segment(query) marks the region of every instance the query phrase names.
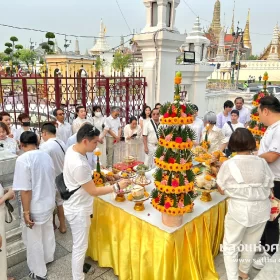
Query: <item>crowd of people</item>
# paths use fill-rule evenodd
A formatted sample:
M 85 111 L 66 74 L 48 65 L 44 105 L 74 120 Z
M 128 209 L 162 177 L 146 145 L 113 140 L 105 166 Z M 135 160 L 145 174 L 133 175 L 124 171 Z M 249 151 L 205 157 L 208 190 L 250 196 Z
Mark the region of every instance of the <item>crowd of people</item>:
M 19 128 L 15 129 L 11 122 L 11 116 L 5 112 L 0 113 L 0 141 L 10 152 L 21 155 L 17 158 L 14 175 L 13 190 L 4 191 L 0 186 L 0 222 L 4 224 L 1 212 L 7 199 L 13 199 L 16 193 L 20 194 L 18 201 L 22 210 L 20 214 L 23 228 L 23 239 L 27 249 L 27 262 L 30 272 L 29 276 L 33 279 L 47 279 L 47 263 L 54 261 L 55 241 L 54 231 L 56 227 L 54 212 L 56 206 L 60 234 L 67 232 L 66 219 L 70 226 L 73 238 L 72 263 L 73 280 L 84 280 L 83 265 L 87 248 L 89 229 L 91 221 L 93 197 L 119 191 L 130 184 L 130 180 L 123 180 L 111 186 L 97 188 L 92 179 L 92 170 L 96 168 L 97 158 L 93 152 L 97 147 L 101 152 L 100 161 L 102 166 L 109 169 L 113 168 L 115 144 L 124 139 L 127 155 L 132 155 L 141 160 L 149 167 L 154 167 L 154 154 L 158 141 L 158 131 L 161 115 L 160 110 L 161 104 L 157 103 L 154 109 L 146 105 L 140 116 L 132 116 L 126 126 L 122 130 L 119 107 L 112 107 L 110 116 L 104 117 L 100 105 L 94 108 L 92 117 L 87 115 L 86 108 L 82 106 L 76 107 L 76 118 L 71 125 L 65 121 L 65 113 L 59 107 L 52 112 L 57 121 L 44 123 L 40 129 L 40 135 L 31 128 L 29 115 L 23 114 L 18 115 Z M 229 196 L 229 207 L 225 221 L 224 252 L 225 264 L 229 280 L 236 280 L 240 276 L 247 280 L 251 262 L 243 262 L 238 269 L 237 251 L 228 248 L 237 248 L 239 244 L 256 244 L 260 239 L 263 245 L 270 244 L 270 250 L 253 263 L 259 270 L 275 252 L 273 245 L 279 242 L 278 218 L 268 223 L 270 209 L 269 192 L 273 188 L 275 197 L 280 198 L 280 104 L 277 98 L 269 96 L 261 99 L 259 109 L 260 120 L 269 127 L 260 144 L 258 155 L 252 154 L 256 149 L 256 143 L 251 133 L 246 128 L 250 118 L 250 112 L 244 105 L 244 99 L 240 96 L 233 101 L 227 100 L 224 104 L 223 111 L 216 115 L 214 112 L 206 112 L 203 119 L 198 117 L 199 107 L 193 104 L 194 122 L 189 126 L 195 131 L 196 137 L 193 144 L 198 145 L 206 138 L 211 142 L 209 153 L 219 150 L 223 151 L 228 155 L 235 151 L 238 155 L 227 161 L 221 166 L 217 179 L 220 193 Z M 71 194 L 68 200 L 62 200 L 55 184 L 55 179 L 62 173 L 67 188 Z M 0 253 L 0 279 L 6 279 L 6 261 Z M 5 234 L 2 229 L 0 246 L 5 254 Z M 242 251 L 242 258 L 253 259 L 255 253 Z

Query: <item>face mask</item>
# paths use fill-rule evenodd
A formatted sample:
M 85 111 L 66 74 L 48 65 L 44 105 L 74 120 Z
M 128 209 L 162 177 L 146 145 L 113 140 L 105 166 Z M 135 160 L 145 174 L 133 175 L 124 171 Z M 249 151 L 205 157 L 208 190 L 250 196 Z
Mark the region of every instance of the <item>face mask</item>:
M 96 112 L 94 113 L 95 117 L 101 117 L 102 113 L 101 115 L 101 112 Z
M 24 122 L 23 121 L 22 126 L 27 127 L 31 126 L 30 125 L 30 121 L 28 122 Z

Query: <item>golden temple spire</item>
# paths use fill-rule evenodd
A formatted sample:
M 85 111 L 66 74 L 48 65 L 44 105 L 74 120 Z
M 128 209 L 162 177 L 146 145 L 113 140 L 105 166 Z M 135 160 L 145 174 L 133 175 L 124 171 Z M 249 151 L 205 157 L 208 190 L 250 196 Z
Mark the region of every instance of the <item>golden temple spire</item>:
M 219 38 L 221 30 L 220 13 L 221 8 L 220 1 L 218 0 L 216 0 L 215 7 L 214 5 L 213 19 L 210 28 L 213 32 L 214 33 L 216 38 Z
M 248 13 L 246 24 L 244 31 L 244 38 L 243 36 L 244 47 L 249 49 L 251 50 L 250 53 L 252 52 L 252 48 L 250 36 L 250 10 L 249 8 Z
M 231 34 L 235 31 L 234 28 L 234 23 L 235 9 L 235 0 L 234 0 L 233 15 L 232 19 L 232 23 L 230 31 L 230 35 Z

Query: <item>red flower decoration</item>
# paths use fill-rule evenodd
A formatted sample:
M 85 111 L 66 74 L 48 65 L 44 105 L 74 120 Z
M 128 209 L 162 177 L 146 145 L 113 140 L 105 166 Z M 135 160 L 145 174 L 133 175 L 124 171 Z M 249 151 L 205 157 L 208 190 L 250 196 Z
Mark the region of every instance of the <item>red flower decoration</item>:
M 172 118 L 173 116 L 173 118 L 177 116 L 177 114 L 176 113 L 172 113 L 171 116 Z
M 170 208 L 171 206 L 170 202 L 166 202 L 164 206 L 166 209 Z
M 156 197 L 155 199 L 155 203 L 159 203 L 159 199 L 160 201 L 159 197 Z
M 166 113 L 162 116 L 165 118 L 166 118 L 170 117 L 169 113 Z
M 184 140 L 180 137 L 176 137 L 175 140 L 176 143 L 182 143 L 183 141 Z
M 178 187 L 179 185 L 178 181 L 176 180 L 172 180 L 172 186 L 174 187 Z
M 266 130 L 265 126 L 264 128 L 263 126 L 261 129 L 262 132 L 265 132 Z
M 186 110 L 186 106 L 185 105 L 181 105 L 181 109 L 184 113 Z
M 259 103 L 260 101 L 260 99 L 256 99 L 255 103 L 256 102 Z
M 189 114 L 186 115 L 189 117 L 191 117 L 193 115 L 189 113 Z
M 174 158 L 169 158 L 168 161 L 168 163 L 174 164 L 176 162 Z

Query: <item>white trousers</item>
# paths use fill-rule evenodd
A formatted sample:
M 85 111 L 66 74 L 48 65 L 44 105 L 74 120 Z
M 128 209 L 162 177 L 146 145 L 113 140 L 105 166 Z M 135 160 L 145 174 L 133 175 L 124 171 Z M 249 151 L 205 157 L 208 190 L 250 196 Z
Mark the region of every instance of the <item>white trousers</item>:
M 225 218 L 225 228 L 223 244 L 223 249 L 224 261 L 228 280 L 238 280 L 238 269 L 242 272 L 247 274 L 250 270 L 253 258 L 255 254 L 255 249 L 259 242 L 263 233 L 266 223 L 266 222 L 261 223 L 251 227 L 246 227 L 242 225 L 232 218 L 230 214 L 228 213 Z M 240 247 L 241 257 L 238 263 L 238 248 L 241 243 L 244 245 Z
M 55 244 L 55 238 L 52 220 L 52 214 L 46 223 L 39 225 L 35 223 L 32 229 L 29 228 L 23 225 L 23 233 L 22 238 L 27 250 L 27 264 L 29 268 L 30 272 L 32 272 L 36 275 L 42 277 L 46 276 L 47 272 L 46 264 L 54 260 Z
M 148 143 L 147 145 L 148 147 L 148 152 L 149 150 L 148 154 L 145 154 L 145 161 L 144 163 L 145 165 L 150 167 L 153 168 L 155 167 L 154 158 L 154 154 L 156 150 L 157 146 L 153 144 Z
M 85 257 L 86 252 L 88 247 L 88 240 L 89 232 L 91 221 L 90 216 L 66 215 L 66 219 L 67 219 L 70 225 L 72 233 L 73 240 L 72 255 L 72 274 L 73 280 L 84 280 L 85 276 L 83 272 L 83 268 Z
M 1 247 L 2 252 L 0 252 L 0 279 L 4 279 L 5 280 L 7 279 L 7 265 L 6 246 L 6 242 L 5 223 L 5 207 L 4 205 L 0 205 L 0 234 L 2 237 L 2 249 Z M 1 184 L 0 186 L 1 188 Z

